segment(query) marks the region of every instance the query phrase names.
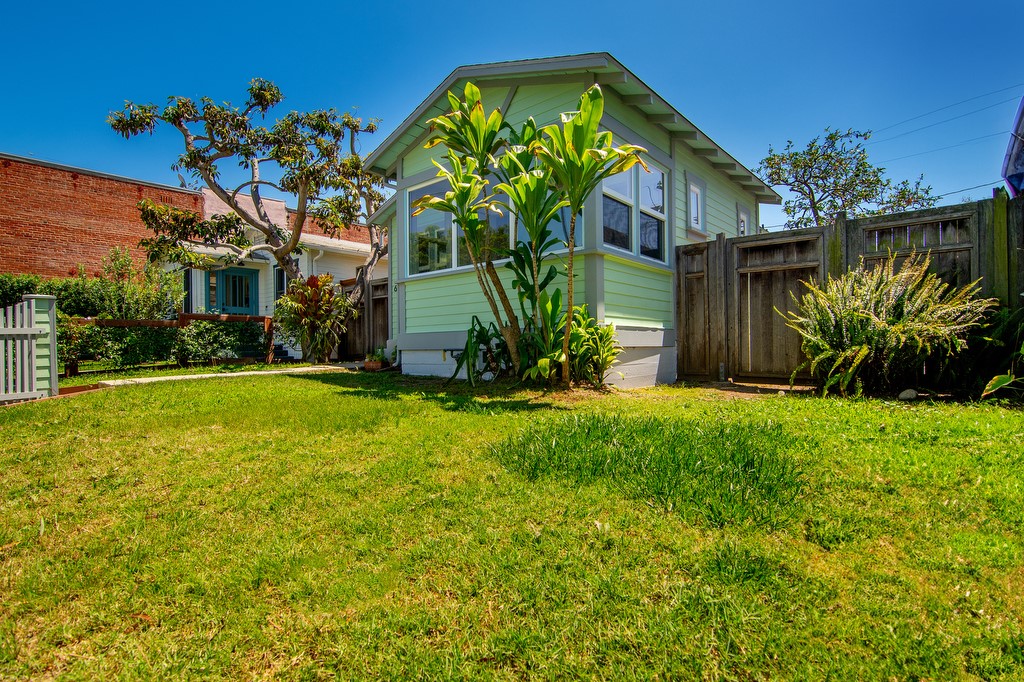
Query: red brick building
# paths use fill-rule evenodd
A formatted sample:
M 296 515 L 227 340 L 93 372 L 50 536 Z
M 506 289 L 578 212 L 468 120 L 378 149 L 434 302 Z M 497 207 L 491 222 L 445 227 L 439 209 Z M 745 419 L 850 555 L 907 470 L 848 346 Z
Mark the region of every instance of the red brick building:
M 62 277 L 76 274 L 81 264 L 89 275 L 100 274 L 103 260 L 113 247 L 128 247 L 137 262 L 145 260 L 145 254 L 138 246 L 141 239 L 153 235 L 140 218 L 137 203 L 144 198 L 202 214 L 221 213 L 227 208 L 209 193 L 164 185 L 0 153 L 0 273 L 34 274 L 46 277 Z M 355 226 L 340 230 L 334 237 L 344 242 L 369 244 L 369 236 L 364 226 Z M 291 225 L 293 212 L 278 201 L 271 201 L 272 210 L 280 214 L 279 218 Z M 325 231 L 313 220 L 308 218 L 304 233 L 311 236 L 323 236 Z
M 141 221 L 136 204 L 143 198 L 202 213 L 203 197 L 201 192 L 152 183 L 0 153 L 0 272 L 60 277 L 76 274 L 80 263 L 91 276 L 100 273 L 103 259 L 114 246 L 128 246 L 138 262 L 146 257 L 138 245 L 141 238 L 153 235 Z

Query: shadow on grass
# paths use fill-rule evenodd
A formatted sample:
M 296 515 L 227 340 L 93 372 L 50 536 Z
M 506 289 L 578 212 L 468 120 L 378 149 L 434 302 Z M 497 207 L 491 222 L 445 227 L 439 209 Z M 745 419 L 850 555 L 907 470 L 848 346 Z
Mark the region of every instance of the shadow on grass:
M 403 375 L 397 372 L 381 372 L 373 373 L 360 372 L 356 373 L 312 373 L 291 375 L 297 379 L 315 381 L 335 387 L 347 395 L 370 397 L 381 400 L 399 400 L 407 396 L 433 403 L 448 411 L 483 414 L 495 414 L 544 410 L 566 410 L 566 406 L 557 404 L 524 388 L 521 384 L 509 381 L 498 381 L 471 387 L 467 382 L 457 381 L 445 385 L 446 379 Z

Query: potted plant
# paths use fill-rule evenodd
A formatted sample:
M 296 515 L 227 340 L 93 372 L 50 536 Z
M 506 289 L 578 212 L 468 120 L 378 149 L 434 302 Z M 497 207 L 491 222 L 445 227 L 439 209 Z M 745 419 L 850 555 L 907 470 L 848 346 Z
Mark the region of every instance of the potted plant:
M 381 347 L 374 350 L 366 355 L 364 363 L 364 370 L 369 371 L 380 371 L 385 365 L 387 356 L 385 347 Z

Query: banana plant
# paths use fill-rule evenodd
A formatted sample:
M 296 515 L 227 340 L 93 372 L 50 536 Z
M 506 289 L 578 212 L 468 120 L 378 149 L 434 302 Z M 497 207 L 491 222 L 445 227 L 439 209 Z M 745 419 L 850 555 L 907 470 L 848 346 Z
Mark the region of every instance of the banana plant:
M 604 99 L 599 85 L 594 85 L 581 95 L 577 111 L 561 114 L 561 125 L 553 124 L 542 128 L 540 137 L 530 145 L 543 167 L 550 171 L 550 185 L 570 209 L 570 221 L 568 233 L 567 288 L 567 309 L 572 311 L 574 293 L 573 270 L 576 217 L 591 194 L 598 188 L 604 179 L 627 170 L 637 163 L 647 169 L 640 155 L 645 149 L 635 145 L 614 146 L 611 132 L 599 130 L 604 108 Z M 569 386 L 570 374 L 567 362 L 563 359 L 562 382 Z M 563 356 L 568 359 L 570 334 L 563 334 Z M 568 316 L 568 326 L 571 333 L 572 316 Z

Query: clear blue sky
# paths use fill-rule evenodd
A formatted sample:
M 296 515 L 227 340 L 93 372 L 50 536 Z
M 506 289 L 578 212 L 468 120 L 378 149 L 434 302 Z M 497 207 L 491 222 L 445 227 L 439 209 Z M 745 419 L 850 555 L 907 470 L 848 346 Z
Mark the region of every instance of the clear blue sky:
M 378 139 L 366 138 L 363 151 L 371 151 L 454 67 L 464 64 L 608 50 L 749 168 L 755 168 L 771 144 L 781 148 L 789 138 L 802 144 L 828 126 L 877 130 L 970 98 L 1002 90 L 875 134 L 869 154 L 897 180 L 922 174 L 937 193 L 953 192 L 943 203 L 990 196 L 991 188 L 964 189 L 998 180 L 1013 115 L 1024 90 L 1019 47 L 1014 47 L 1017 17 L 1009 4 L 901 1 L 845 3 L 815 2 L 533 2 L 483 3 L 441 16 L 444 7 L 470 7 L 462 3 L 317 3 L 137 4 L 96 8 L 90 3 L 11 3 L 4 11 L 5 28 L 0 48 L 0 151 L 176 185 L 170 163 L 179 151 L 180 138 L 170 130 L 125 142 L 105 125 L 105 116 L 127 99 L 162 103 L 167 95 L 209 96 L 241 103 L 249 78 L 269 78 L 282 87 L 288 108 L 356 108 L 361 115 L 383 119 Z M 762 206 L 762 222 L 770 226 L 784 221 L 780 209 Z M 293 14 L 291 7 L 316 8 Z

